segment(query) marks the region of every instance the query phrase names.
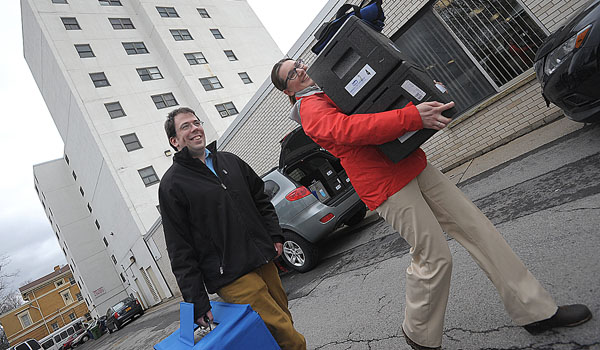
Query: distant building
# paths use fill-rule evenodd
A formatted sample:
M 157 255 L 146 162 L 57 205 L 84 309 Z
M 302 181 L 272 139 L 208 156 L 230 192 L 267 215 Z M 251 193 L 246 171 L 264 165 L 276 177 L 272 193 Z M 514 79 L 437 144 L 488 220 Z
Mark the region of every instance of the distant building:
M 0 316 L 0 320 L 9 343 L 15 344 L 30 338 L 40 340 L 63 326 L 79 318 L 90 318 L 89 312 L 79 287 L 68 265 L 62 267 L 56 266 L 53 272 L 19 288 L 25 304 Z
M 64 143 L 64 158 L 34 166 L 35 185 L 59 244 L 82 289 L 93 316 L 103 315 L 114 302 L 127 295 L 135 295 L 147 308 L 178 293 L 164 281 L 169 271 L 161 271 L 143 238 L 159 217 L 157 188 L 161 177 L 172 163 L 172 151 L 162 126 L 168 112 L 180 106 L 192 107 L 204 124 L 208 142 L 215 140 L 222 134 L 269 74 L 272 63 L 283 55 L 246 1 L 198 0 L 167 0 L 163 2 L 132 0 L 102 0 L 82 1 L 60 0 L 21 0 L 24 55 Z

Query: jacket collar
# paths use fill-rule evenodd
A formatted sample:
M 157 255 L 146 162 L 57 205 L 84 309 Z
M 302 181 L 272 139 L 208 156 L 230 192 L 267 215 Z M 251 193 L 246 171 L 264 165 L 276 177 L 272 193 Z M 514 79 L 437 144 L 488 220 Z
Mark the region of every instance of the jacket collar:
M 301 125 L 300 108 L 301 102 L 303 97 L 310 96 L 319 93 L 323 93 L 322 89 L 317 86 L 318 85 L 314 85 L 306 88 L 296 93 L 295 96 L 297 100 L 290 112 L 289 116 L 287 117 Z
M 190 155 L 188 147 L 184 147 L 183 149 L 178 152 L 176 152 L 174 156 L 173 161 L 178 163 L 188 165 L 195 164 L 201 160 L 194 158 Z M 217 151 L 216 140 L 205 146 L 214 156 Z
M 317 93 L 322 93 L 323 91 L 321 88 L 316 85 L 311 85 L 313 86 L 306 87 L 305 89 L 298 91 L 295 95 L 296 99 L 300 99 L 300 98 L 316 94 Z

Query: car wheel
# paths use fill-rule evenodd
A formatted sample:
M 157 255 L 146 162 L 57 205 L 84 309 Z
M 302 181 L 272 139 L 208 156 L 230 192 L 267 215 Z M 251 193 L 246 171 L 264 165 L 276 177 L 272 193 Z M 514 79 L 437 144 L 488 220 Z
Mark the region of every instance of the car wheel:
M 318 248 L 314 245 L 295 233 L 290 231 L 283 231 L 284 240 L 283 245 L 283 254 L 284 260 L 289 267 L 300 272 L 305 272 L 310 270 L 315 266 L 318 261 Z
M 109 334 L 113 334 L 111 333 L 113 332 L 110 326 L 107 326 L 107 331 L 108 329 Z
M 82 342 L 87 342 L 89 340 L 89 336 L 86 335 L 82 337 Z
M 362 205 L 362 208 L 352 216 L 345 221 L 345 224 L 349 226 L 353 226 L 357 225 L 362 222 L 366 214 L 366 207 Z

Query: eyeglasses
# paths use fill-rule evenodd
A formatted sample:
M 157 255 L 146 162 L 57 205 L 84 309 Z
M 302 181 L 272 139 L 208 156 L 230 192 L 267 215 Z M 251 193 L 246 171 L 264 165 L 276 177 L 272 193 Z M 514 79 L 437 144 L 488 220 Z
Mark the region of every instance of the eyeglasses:
M 302 59 L 298 59 L 294 64 L 294 65 L 293 69 L 288 72 L 286 79 L 284 83 L 284 90 L 288 88 L 287 87 L 288 81 L 296 79 L 298 76 L 297 70 L 298 68 L 302 68 L 304 66 L 304 62 Z
M 201 127 L 204 123 L 203 121 L 197 119 L 191 123 L 186 122 L 186 123 L 181 124 L 179 129 L 182 131 L 186 131 L 189 130 L 192 125 L 196 127 L 197 128 Z

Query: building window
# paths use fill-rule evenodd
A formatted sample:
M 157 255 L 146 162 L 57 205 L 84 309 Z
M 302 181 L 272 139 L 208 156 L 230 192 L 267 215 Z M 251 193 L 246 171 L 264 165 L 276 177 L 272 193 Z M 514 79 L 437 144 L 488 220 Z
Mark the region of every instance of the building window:
M 93 210 L 92 209 L 91 205 L 88 203 L 87 202 L 87 207 L 89 212 L 92 213 Z
M 249 76 L 246 72 L 240 72 L 238 74 L 243 82 L 245 83 L 243 84 L 248 84 L 253 83 Z
M 69 290 L 66 290 L 60 293 L 60 294 L 62 297 L 65 304 L 66 305 L 68 305 L 74 302 L 74 301 Z
M 54 282 L 56 288 L 58 288 L 64 284 L 64 281 L 61 279 Z
M 510 0 L 499 2 L 483 1 L 479 0 L 471 2 L 472 6 L 467 6 L 465 1 L 447 1 L 439 0 L 426 7 L 410 21 L 410 25 L 404 27 L 392 36 L 392 40 L 408 59 L 425 68 L 430 78 L 444 83 L 452 95 L 458 113 L 465 112 L 499 91 L 511 81 L 532 67 L 533 57 L 545 35 L 518 0 Z
M 58 330 L 59 326 L 57 322 L 53 323 L 51 325 L 53 331 L 54 331 Z
M 211 32 L 216 39 L 224 39 L 224 38 L 220 31 L 218 30 L 220 29 L 210 29 Z
M 184 53 L 185 57 L 190 65 L 206 64 L 208 63 L 206 59 L 202 53 L 200 52 L 195 52 L 193 53 Z
M 226 102 L 226 103 L 214 105 L 222 118 L 238 114 L 238 112 L 233 102 Z
M 66 4 L 68 3 L 67 0 L 52 0 L 52 3 L 57 4 Z
M 439 0 L 433 6 L 433 10 L 455 35 L 473 56 L 478 63 L 498 87 L 502 86 L 532 67 L 535 54 L 546 36 L 543 31 L 524 8 L 518 0 L 509 0 L 500 2 L 492 1 L 474 1 L 474 7 L 467 7 L 461 2 L 449 2 Z
M 120 273 L 120 276 L 122 280 L 122 282 L 126 282 L 126 280 L 123 274 L 124 273 Z
M 227 57 L 230 61 L 237 61 L 238 59 L 232 50 L 224 50 L 224 52 Z
M 70 321 L 74 321 L 76 318 L 76 314 L 73 312 L 68 315 L 70 320 Z
M 151 97 L 157 109 L 161 109 L 164 108 L 178 105 L 178 103 L 172 93 L 163 93 L 165 94 L 156 95 L 152 95 Z
M 81 293 L 80 292 L 76 294 L 77 301 L 82 301 L 83 299 L 83 297 Z
M 74 285 L 76 282 L 73 276 L 71 276 L 70 278 L 69 276 L 69 281 L 70 285 Z
M 198 13 L 199 13 L 202 18 L 211 18 L 209 14 L 205 8 L 197 8 Z
M 95 227 L 96 225 L 97 229 L 100 229 L 100 225 L 98 221 L 96 219 L 95 221 Z
M 101 87 L 110 86 L 110 84 L 105 75 L 106 74 L 102 72 L 98 72 L 96 73 L 91 73 L 89 74 L 92 81 L 93 81 L 94 85 L 96 88 Z
M 216 76 L 211 77 L 201 78 L 200 77 L 200 81 L 206 91 L 208 91 L 223 88 L 223 87 L 220 82 Z
M 119 102 L 118 101 L 116 102 L 107 103 L 106 102 L 105 107 L 111 119 L 113 119 L 121 117 L 126 116 L 126 114 L 123 109 Z
M 172 35 L 175 41 L 193 40 L 192 36 L 191 35 L 187 29 L 171 29 L 170 32 Z
M 138 136 L 134 133 L 130 133 L 132 134 L 122 135 L 121 137 L 122 141 L 124 144 L 128 152 L 139 149 L 143 148 L 137 137 Z
M 151 166 L 138 170 L 139 174 L 141 177 L 143 181 L 146 186 L 147 187 L 157 183 L 160 181 L 154 170 L 152 166 Z
M 77 180 L 77 176 L 75 172 L 76 171 L 72 171 L 72 178 L 73 176 L 74 180 Z
M 111 258 L 114 264 L 116 265 L 117 263 L 117 261 L 114 255 L 111 255 Z
M 24 329 L 32 325 L 32 321 L 28 310 L 24 312 L 17 315 L 19 320 L 20 321 L 23 328 Z
M 135 28 L 130 18 L 109 18 L 109 20 L 113 28 L 113 29 L 117 30 L 126 29 L 135 29 Z
M 66 30 L 81 30 L 81 28 L 78 23 L 75 17 L 61 17 L 61 19 L 64 25 Z
M 145 54 L 149 53 L 144 43 L 142 42 L 123 42 L 122 44 L 125 50 L 128 55 Z
M 110 246 L 109 245 L 109 244 L 106 238 L 104 236 L 103 238 L 103 242 L 106 247 Z
M 178 13 L 177 12 L 174 7 L 156 7 L 157 10 L 161 17 L 179 17 Z
M 79 189 L 82 196 L 84 196 L 84 191 L 82 187 L 79 188 Z
M 75 45 L 74 45 L 79 56 L 81 58 L 95 57 L 95 55 L 92 50 L 90 45 L 88 44 L 77 44 Z
M 64 158 L 67 164 L 69 164 L 70 161 L 66 153 L 64 154 Z
M 136 69 L 142 81 L 154 80 L 163 79 L 163 77 L 158 67 L 146 67 L 142 68 L 138 68 Z
M 122 6 L 120 0 L 99 0 L 100 5 L 105 6 Z

